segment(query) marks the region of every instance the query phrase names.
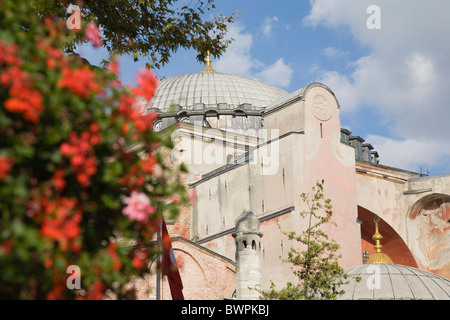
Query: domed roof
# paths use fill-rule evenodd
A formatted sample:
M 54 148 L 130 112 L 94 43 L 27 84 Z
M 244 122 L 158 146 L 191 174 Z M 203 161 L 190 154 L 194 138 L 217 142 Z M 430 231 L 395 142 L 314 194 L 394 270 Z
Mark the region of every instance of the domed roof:
M 217 108 L 218 104 L 225 103 L 232 107 L 237 107 L 243 104 L 250 104 L 254 107 L 261 108 L 282 97 L 289 94 L 283 90 L 262 82 L 240 76 L 222 73 L 212 72 L 202 72 L 197 73 L 186 74 L 170 77 L 160 80 L 159 84 L 155 93 L 155 97 L 146 105 L 146 109 L 151 108 L 156 108 L 162 111 L 168 111 L 171 105 L 178 105 L 188 109 L 196 104 L 204 104 L 206 108 Z
M 429 300 L 450 300 L 450 280 L 436 274 L 415 268 L 396 264 L 365 264 L 346 269 L 345 271 L 349 276 L 349 283 L 340 287 L 346 292 L 337 298 L 340 300 L 376 300 L 380 299 L 395 300 Z

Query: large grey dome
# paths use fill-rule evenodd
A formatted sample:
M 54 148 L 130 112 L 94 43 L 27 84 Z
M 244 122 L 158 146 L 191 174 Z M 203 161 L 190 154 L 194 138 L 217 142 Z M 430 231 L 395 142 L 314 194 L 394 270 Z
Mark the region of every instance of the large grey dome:
M 262 82 L 240 76 L 228 74 L 212 72 L 202 72 L 198 73 L 185 74 L 162 79 L 159 84 L 155 93 L 155 97 L 147 104 L 146 109 L 155 108 L 164 112 L 168 111 L 171 105 L 179 105 L 180 107 L 189 109 L 196 104 L 204 104 L 205 108 L 217 108 L 219 104 L 226 104 L 231 107 L 237 107 L 244 104 L 249 104 L 253 107 L 261 108 L 265 107 L 275 100 L 288 94 L 283 90 Z
M 396 300 L 450 300 L 450 280 L 436 274 L 432 273 L 416 268 L 393 264 L 366 264 L 349 268 L 344 271 L 348 274 L 350 280 L 349 284 L 344 285 L 340 288 L 346 292 L 337 299 L 341 300 L 375 300 L 379 299 Z M 373 281 L 379 276 L 379 282 Z M 361 281 L 356 281 L 357 277 Z

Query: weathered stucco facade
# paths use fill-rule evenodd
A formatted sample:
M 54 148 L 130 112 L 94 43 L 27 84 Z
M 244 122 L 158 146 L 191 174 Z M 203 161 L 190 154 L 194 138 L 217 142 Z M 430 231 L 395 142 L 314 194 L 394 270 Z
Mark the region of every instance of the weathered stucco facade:
M 281 262 L 291 248 L 297 245 L 282 234 L 281 230 L 298 232 L 306 228 L 307 224 L 298 213 L 307 209 L 299 194 L 310 192 L 317 181 L 324 183 L 325 197 L 332 199 L 334 226 L 329 223 L 326 232 L 341 245 L 341 266 L 350 267 L 363 264 L 363 250 L 373 254 L 373 219 L 377 215 L 381 218 L 380 228 L 383 232 L 383 252 L 387 253 L 396 264 L 420 268 L 450 278 L 450 243 L 449 239 L 450 217 L 450 175 L 428 176 L 378 164 L 378 155 L 371 145 L 340 126 L 340 106 L 332 90 L 321 83 L 313 83 L 290 94 L 284 93 L 278 89 L 265 96 L 266 105 L 252 105 L 252 97 L 269 88 L 239 76 L 239 81 L 255 89 L 242 92 L 239 86 L 218 90 L 218 86 L 230 80 L 231 75 L 211 73 L 194 74 L 197 84 L 191 106 L 177 95 L 191 96 L 190 91 L 174 91 L 167 85 L 156 96 L 173 94 L 174 108 L 159 109 L 161 121 L 157 128 L 163 130 L 169 126 L 176 129 L 172 136 L 177 147 L 171 152 L 174 161 L 183 161 L 190 171 L 186 182 L 193 200 L 192 208 L 185 211 L 169 232 L 181 227 L 187 229 L 186 240 L 174 241 L 175 255 L 182 262 L 180 267 L 186 299 L 216 299 L 231 298 L 236 288 L 235 278 L 236 240 L 232 235 L 237 217 L 245 211 L 251 211 L 259 221 L 262 234 L 260 252 L 262 280 L 262 289 L 268 289 L 271 281 L 280 286 L 294 280 L 290 265 Z M 150 282 L 150 298 L 154 297 L 154 276 Z M 209 97 L 215 94 L 223 96 L 214 100 Z M 202 96 L 208 96 L 208 103 L 202 102 Z M 163 298 L 170 298 L 168 291 L 164 291 Z M 183 75 L 182 80 L 187 83 L 188 75 Z M 232 100 L 234 94 L 240 101 Z M 169 81 L 177 82 L 175 77 Z

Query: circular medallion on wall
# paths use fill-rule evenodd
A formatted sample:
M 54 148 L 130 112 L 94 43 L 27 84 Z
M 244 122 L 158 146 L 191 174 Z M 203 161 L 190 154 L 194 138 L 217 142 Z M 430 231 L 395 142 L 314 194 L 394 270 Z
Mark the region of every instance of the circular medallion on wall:
M 312 102 L 312 112 L 315 117 L 319 120 L 321 121 L 325 121 L 329 120 L 332 116 L 334 111 L 332 106 L 329 102 L 327 98 L 320 94 L 318 94 L 313 97 Z

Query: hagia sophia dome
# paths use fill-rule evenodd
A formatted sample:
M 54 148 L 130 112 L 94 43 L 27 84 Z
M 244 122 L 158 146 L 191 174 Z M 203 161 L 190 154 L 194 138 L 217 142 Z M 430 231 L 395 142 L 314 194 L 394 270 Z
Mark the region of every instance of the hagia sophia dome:
M 159 120 L 155 122 L 155 130 L 162 130 L 177 122 L 181 122 L 194 124 L 199 122 L 202 126 L 231 131 L 242 131 L 257 130 L 263 128 L 263 115 L 265 108 L 275 101 L 289 95 L 286 91 L 260 81 L 236 75 L 218 72 L 211 67 L 211 61 L 208 54 L 205 68 L 200 72 L 179 75 L 161 79 L 156 90 L 154 98 L 142 107 L 145 112 L 157 111 L 159 115 Z
M 236 75 L 221 73 L 214 73 L 200 72 L 175 76 L 162 79 L 159 84 L 155 94 L 155 98 L 151 101 L 150 106 L 166 112 L 170 105 L 178 105 L 184 108 L 188 108 L 198 104 L 203 104 L 207 107 L 217 108 L 219 104 L 226 104 L 234 107 L 238 107 L 244 104 L 249 104 L 254 107 L 261 108 L 266 106 L 281 97 L 287 95 L 287 92 L 262 82 Z
M 281 97 L 288 95 L 286 91 L 260 81 L 236 75 L 216 72 L 211 66 L 209 55 L 207 58 L 207 65 L 203 71 L 196 73 L 184 74 L 166 78 L 160 80 L 154 97 L 147 106 L 147 108 L 154 108 L 163 111 L 167 111 L 171 105 L 178 105 L 183 108 L 191 108 L 195 105 L 204 104 L 205 108 L 216 108 L 221 104 L 227 104 L 230 108 L 235 108 L 243 105 L 248 104 L 255 108 L 263 108 Z

